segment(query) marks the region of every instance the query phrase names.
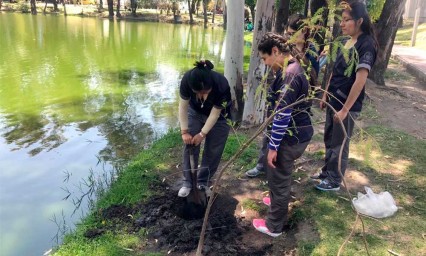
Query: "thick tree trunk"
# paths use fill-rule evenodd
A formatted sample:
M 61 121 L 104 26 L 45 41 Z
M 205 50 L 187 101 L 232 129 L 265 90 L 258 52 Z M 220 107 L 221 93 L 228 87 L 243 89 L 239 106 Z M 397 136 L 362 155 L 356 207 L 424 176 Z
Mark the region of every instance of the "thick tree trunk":
M 288 0 L 280 0 L 279 3 L 276 19 L 275 26 L 275 32 L 279 34 L 283 34 L 288 22 L 289 13 L 290 5 L 290 1 Z
M 246 101 L 244 106 L 243 119 L 243 125 L 247 127 L 253 126 L 262 123 L 264 119 L 265 109 L 265 103 L 268 84 L 264 82 L 264 78 L 267 74 L 266 71 L 266 67 L 261 60 L 259 52 L 257 49 L 259 42 L 266 33 L 271 31 L 274 19 L 274 5 L 275 1 L 265 0 L 258 0 L 256 7 L 256 15 L 253 38 L 249 69 L 247 81 Z
M 384 76 L 385 71 L 387 68 L 389 60 L 400 21 L 404 12 L 405 4 L 406 0 L 386 0 L 382 12 L 378 21 L 375 25 L 375 28 L 378 41 L 378 51 L 375 64 L 368 77 L 373 80 L 376 84 L 381 85 L 385 85 Z
M 207 4 L 208 0 L 203 0 L 203 7 L 204 23 L 204 28 L 207 28 L 208 21 L 207 14 Z
M 242 82 L 243 68 L 243 52 L 244 40 L 243 36 L 244 32 L 244 0 L 231 0 L 228 4 L 227 12 L 230 14 L 227 24 L 225 59 L 225 77 L 227 78 L 231 88 L 232 102 L 231 117 L 233 121 L 241 121 L 241 118 L 243 110 L 243 86 Z
M 109 17 L 109 18 L 113 18 L 114 17 L 113 4 L 113 0 L 107 0 L 108 7 Z
M 117 7 L 116 13 L 116 17 L 121 18 L 120 8 L 121 6 L 121 1 L 119 0 L 117 0 L 117 5 L 116 9 Z
M 31 10 L 31 14 L 36 15 L 37 13 L 36 4 L 36 0 L 31 0 L 30 2 Z

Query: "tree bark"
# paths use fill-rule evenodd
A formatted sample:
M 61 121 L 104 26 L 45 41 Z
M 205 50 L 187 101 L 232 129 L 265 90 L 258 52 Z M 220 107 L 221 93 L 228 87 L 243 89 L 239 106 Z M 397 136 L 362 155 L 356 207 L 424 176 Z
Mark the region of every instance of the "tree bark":
M 208 21 L 207 14 L 207 4 L 208 0 L 203 0 L 203 7 L 204 23 L 204 28 L 207 28 Z
M 191 0 L 189 0 L 188 1 L 188 10 L 190 18 L 190 24 L 193 24 L 194 22 L 193 18 L 192 7 Z M 192 1 L 196 1 L 194 0 L 192 0 Z
M 376 61 L 368 77 L 373 80 L 376 84 L 381 85 L 385 85 L 384 76 L 385 71 L 387 68 L 391 54 L 394 42 L 400 21 L 404 12 L 406 0 L 386 0 L 382 12 L 378 21 L 375 25 L 376 34 L 378 41 L 378 50 L 377 54 Z
M 252 21 L 254 25 L 255 17 L 255 7 L 253 6 L 251 6 L 249 7 L 252 18 Z
M 113 0 L 107 0 L 108 7 L 109 17 L 109 18 L 113 18 L 114 17 L 113 4 Z
M 307 17 L 308 15 L 309 5 L 309 1 L 311 0 L 305 0 L 304 12 L 304 16 Z
M 53 0 L 53 3 L 54 7 L 53 11 L 58 12 L 59 11 L 58 7 L 58 3 L 57 0 Z
M 67 16 L 67 14 L 65 0 L 61 0 L 63 5 L 64 11 L 64 16 Z
M 223 18 L 223 26 L 225 30 L 227 27 L 227 5 L 226 0 L 223 0 L 222 2 Z
M 116 17 L 121 18 L 120 8 L 121 6 L 121 1 L 119 0 L 117 0 L 117 5 L 116 9 L 117 7 L 116 13 Z
M 138 16 L 136 15 L 137 5 L 137 1 L 135 0 L 131 0 L 130 5 L 131 3 L 131 12 L 133 17 L 134 17 Z
M 215 18 L 216 12 L 218 0 L 213 0 L 215 1 L 214 4 L 213 12 L 212 17 L 212 24 L 214 24 L 215 20 L 214 22 Z
M 279 3 L 276 19 L 275 26 L 275 32 L 282 35 L 287 25 L 289 16 L 290 2 L 289 0 L 280 0 Z
M 243 68 L 243 56 L 244 36 L 243 38 L 244 30 L 244 0 L 231 0 L 228 5 L 227 12 L 230 13 L 227 25 L 225 56 L 225 77 L 227 78 L 231 88 L 232 103 L 231 114 L 231 119 L 237 122 L 241 121 L 241 118 L 243 110 L 243 86 L 242 82 Z
M 30 2 L 31 10 L 31 14 L 36 15 L 37 13 L 36 4 L 36 0 L 31 0 Z
M 268 85 L 266 82 L 261 83 L 265 76 L 267 71 L 266 67 L 261 60 L 259 52 L 257 49 L 259 42 L 266 33 L 272 31 L 272 29 L 274 18 L 274 5 L 275 1 L 265 0 L 258 0 L 257 3 L 256 8 L 254 32 L 247 82 L 246 101 L 244 106 L 243 119 L 243 126 L 250 127 L 262 123 L 264 119 L 266 96 Z
M 98 9 L 100 12 L 103 10 L 103 0 L 99 0 L 99 4 Z

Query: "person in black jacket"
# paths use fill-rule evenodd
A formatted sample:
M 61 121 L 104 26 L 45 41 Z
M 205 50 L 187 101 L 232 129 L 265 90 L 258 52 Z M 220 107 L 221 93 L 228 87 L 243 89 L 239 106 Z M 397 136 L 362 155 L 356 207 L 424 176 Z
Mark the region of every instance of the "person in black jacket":
M 342 18 L 340 25 L 343 35 L 350 36 L 344 43 L 345 50 L 341 49 L 338 54 L 336 60 L 330 80 L 323 95 L 322 100 L 327 102 L 337 111 L 336 115 L 323 101 L 319 104 L 321 109 L 326 108 L 326 121 L 324 131 L 324 141 L 326 149 L 325 164 L 320 173 L 314 175 L 310 178 L 322 180 L 315 188 L 325 191 L 335 191 L 340 189 L 340 184 L 342 180 L 340 173 L 344 176 L 347 165 L 349 152 L 349 142 L 352 135 L 355 120 L 359 115 L 362 108 L 363 101 L 365 94 L 365 85 L 368 74 L 375 62 L 377 51 L 377 44 L 371 22 L 365 4 L 356 0 L 350 3 L 344 2 L 340 3 L 343 9 Z M 359 61 L 355 65 L 351 65 L 345 59 L 343 51 L 349 51 L 349 56 L 357 57 Z M 343 141 L 345 137 L 339 121 L 343 122 L 348 137 L 344 146 Z M 343 151 L 341 163 L 341 170 L 338 169 L 338 164 L 339 154 L 342 147 Z
M 181 80 L 180 89 L 179 117 L 182 139 L 184 143 L 183 164 L 183 185 L 178 193 L 179 198 L 188 196 L 192 188 L 192 183 L 190 159 L 190 148 L 194 154 L 195 168 L 197 168 L 201 142 L 205 139 L 204 150 L 200 168 L 198 174 L 198 189 L 205 189 L 207 197 L 211 194 L 209 187 L 211 178 L 217 170 L 229 134 L 230 128 L 227 122 L 231 104 L 231 97 L 230 88 L 227 79 L 222 75 L 212 70 L 214 66 L 209 60 L 197 61 L 194 68 L 186 72 Z

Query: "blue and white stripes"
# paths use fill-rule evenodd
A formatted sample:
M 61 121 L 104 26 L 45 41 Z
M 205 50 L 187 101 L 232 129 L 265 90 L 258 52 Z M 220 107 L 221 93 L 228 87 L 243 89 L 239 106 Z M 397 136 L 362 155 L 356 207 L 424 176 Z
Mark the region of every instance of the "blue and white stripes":
M 271 136 L 269 142 L 269 149 L 273 150 L 278 151 L 279 147 L 280 144 L 283 138 L 286 133 L 288 126 L 290 122 L 291 118 L 292 109 L 285 109 L 274 116 L 271 133 Z M 279 105 L 276 111 L 279 112 L 282 107 L 283 106 Z

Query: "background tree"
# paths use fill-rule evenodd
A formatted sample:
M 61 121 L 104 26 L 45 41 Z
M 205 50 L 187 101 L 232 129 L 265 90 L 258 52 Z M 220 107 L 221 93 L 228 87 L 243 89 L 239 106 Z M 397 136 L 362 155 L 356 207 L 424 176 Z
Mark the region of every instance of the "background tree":
M 226 38 L 225 59 L 225 76 L 228 80 L 231 88 L 232 102 L 231 117 L 233 121 L 240 121 L 243 110 L 243 85 L 242 83 L 243 67 L 244 28 L 244 0 L 230 0 L 227 7 L 228 17 Z
M 103 0 L 99 0 L 98 10 L 100 13 L 103 9 Z M 132 0 L 130 1 L 134 1 L 136 0 Z
M 113 0 L 107 0 L 108 8 L 109 18 L 113 18 L 114 17 L 113 4 Z
M 208 19 L 207 16 L 207 9 L 208 1 L 210 0 L 203 0 L 203 8 L 204 24 L 204 28 L 207 28 Z
M 121 0 L 117 0 L 116 13 L 116 17 L 120 18 L 121 16 L 120 10 L 121 4 Z
M 400 24 L 405 7 L 406 0 L 386 0 L 382 11 L 379 19 L 375 25 L 375 29 L 378 41 L 378 52 L 377 56 L 376 61 L 368 77 L 373 80 L 376 84 L 381 85 L 385 85 L 384 76 L 385 71 L 387 68 L 398 28 L 399 23 Z
M 31 14 L 36 15 L 37 13 L 36 5 L 36 1 L 35 0 L 31 0 L 30 2 L 31 10 Z
M 130 0 L 130 7 L 132 16 L 136 17 L 137 3 L 137 1 L 135 0 Z
M 196 0 L 187 0 L 188 2 L 188 10 L 190 18 L 190 24 L 194 24 L 193 14 L 195 9 Z
M 266 92 L 266 88 L 267 84 L 261 82 L 266 73 L 266 67 L 261 60 L 259 52 L 257 49 L 259 42 L 266 33 L 271 31 L 274 19 L 275 1 L 265 0 L 258 0 L 256 7 L 255 22 L 252 47 L 247 82 L 246 102 L 245 102 L 242 120 L 244 126 L 248 127 L 263 123 L 264 115 Z
M 212 24 L 214 24 L 215 17 L 216 13 L 217 5 L 218 7 L 218 1 L 220 0 L 213 0 L 212 15 Z
M 222 2 L 223 18 L 223 26 L 226 30 L 227 24 L 227 5 L 226 0 L 223 0 Z
M 275 24 L 275 31 L 280 34 L 282 34 L 284 31 L 287 25 L 289 15 L 290 7 L 290 1 L 288 0 L 280 0 L 278 6 L 278 7 Z
M 255 18 L 255 9 L 257 1 L 258 0 L 245 0 L 245 5 L 249 7 L 251 16 L 252 19 L 251 19 L 254 24 Z
M 310 8 L 311 16 L 315 16 L 316 13 L 322 9 L 321 19 L 318 19 L 318 21 L 315 25 L 322 28 L 324 28 L 317 32 L 316 36 L 314 38 L 315 42 L 320 46 L 319 48 L 319 52 L 321 52 L 324 48 L 324 41 L 326 34 L 326 28 L 328 21 L 329 9 L 327 0 L 311 0 L 310 4 Z

